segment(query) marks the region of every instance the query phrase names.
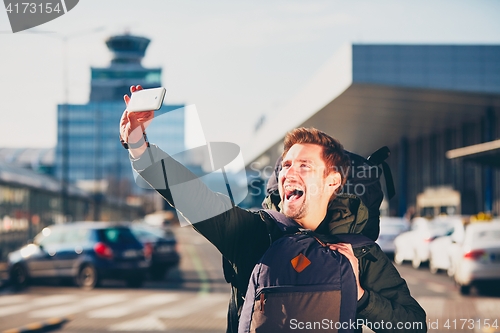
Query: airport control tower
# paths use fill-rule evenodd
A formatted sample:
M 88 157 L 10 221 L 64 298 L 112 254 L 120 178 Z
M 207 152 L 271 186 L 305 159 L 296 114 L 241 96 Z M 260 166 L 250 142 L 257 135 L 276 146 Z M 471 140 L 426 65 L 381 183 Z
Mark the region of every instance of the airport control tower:
M 113 54 L 113 58 L 109 67 L 103 68 L 91 68 L 91 83 L 90 102 L 116 101 L 122 100 L 124 93 L 128 92 L 130 86 L 140 84 L 145 88 L 149 88 L 161 86 L 161 68 L 146 68 L 142 66 L 141 62 L 145 55 L 150 39 L 143 37 L 124 34 L 125 35 L 112 36 L 106 41 L 106 45 Z

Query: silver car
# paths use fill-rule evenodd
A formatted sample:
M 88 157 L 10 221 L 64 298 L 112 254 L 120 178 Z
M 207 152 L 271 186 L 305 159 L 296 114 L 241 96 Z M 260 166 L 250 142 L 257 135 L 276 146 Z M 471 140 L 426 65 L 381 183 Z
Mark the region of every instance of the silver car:
M 453 244 L 455 248 L 453 249 L 451 266 L 453 266 L 454 276 L 455 281 L 460 287 L 461 294 L 469 294 L 472 285 L 479 286 L 485 282 L 490 281 L 500 281 L 500 222 L 477 222 L 471 224 L 466 227 L 463 242 Z
M 454 251 L 455 246 L 454 244 L 463 242 L 465 226 L 464 225 L 464 221 L 460 219 L 453 220 L 453 229 L 450 234 L 442 237 L 439 237 L 430 243 L 429 264 L 429 269 L 432 274 L 436 274 L 440 270 L 446 271 L 451 278 L 454 275 L 453 268 L 451 264 L 453 249 Z
M 437 217 L 431 221 L 421 217 L 417 217 L 412 220 L 411 226 L 411 230 L 403 233 L 395 238 L 394 242 L 395 246 L 394 261 L 397 264 L 401 264 L 405 261 L 411 261 L 413 267 L 417 269 L 421 266 L 421 264 L 429 260 L 430 246 L 429 248 L 430 242 L 439 237 L 446 235 L 452 228 L 452 218 L 446 217 Z
M 390 256 L 394 254 L 395 249 L 394 240 L 398 235 L 409 230 L 409 223 L 406 219 L 397 217 L 391 217 L 381 216 L 380 219 L 380 233 L 378 238 L 376 242 L 385 253 Z

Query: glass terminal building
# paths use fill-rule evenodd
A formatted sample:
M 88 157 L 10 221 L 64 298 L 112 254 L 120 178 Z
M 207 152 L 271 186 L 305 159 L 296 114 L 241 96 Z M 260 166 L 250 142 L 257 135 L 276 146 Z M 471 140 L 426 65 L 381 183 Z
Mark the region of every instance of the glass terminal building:
M 284 134 L 295 127 L 315 127 L 328 133 L 340 140 L 346 149 L 367 157 L 381 146 L 388 146 L 392 153 L 388 161 L 392 170 L 396 187 L 396 197 L 386 203 L 388 214 L 401 216 L 410 211 L 423 215 L 436 215 L 441 213 L 471 215 L 485 212 L 500 216 L 500 45 L 457 45 L 349 44 L 340 49 L 287 105 L 275 112 L 277 121 L 263 123 L 256 132 L 251 145 L 244 150 L 249 166 L 262 170 L 273 163 L 281 153 Z M 258 197 L 254 206 L 261 203 Z

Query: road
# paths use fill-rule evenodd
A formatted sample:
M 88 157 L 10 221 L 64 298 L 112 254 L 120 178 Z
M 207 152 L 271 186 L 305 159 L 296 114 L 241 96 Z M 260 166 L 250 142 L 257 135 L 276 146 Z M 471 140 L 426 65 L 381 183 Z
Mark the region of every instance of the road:
M 21 292 L 6 290 L 0 292 L 0 332 L 35 322 L 43 322 L 53 317 L 67 318 L 70 320 L 57 331 L 69 333 L 98 332 L 151 332 L 208 333 L 225 332 L 227 306 L 229 295 L 229 287 L 225 282 L 222 275 L 220 255 L 215 248 L 190 228 L 177 228 L 176 233 L 179 239 L 182 261 L 179 270 L 172 270 L 164 282 L 148 282 L 142 289 L 128 289 L 118 281 L 109 281 L 102 287 L 87 292 L 71 285 L 57 286 L 56 282 L 34 285 Z M 496 320 L 500 326 L 500 297 L 494 294 L 486 295 L 461 296 L 452 282 L 445 274 L 431 275 L 426 267 L 416 270 L 408 265 L 397 266 L 401 274 L 407 281 L 412 294 L 426 310 L 428 316 L 429 332 L 494 332 L 483 328 L 487 318 L 490 325 Z

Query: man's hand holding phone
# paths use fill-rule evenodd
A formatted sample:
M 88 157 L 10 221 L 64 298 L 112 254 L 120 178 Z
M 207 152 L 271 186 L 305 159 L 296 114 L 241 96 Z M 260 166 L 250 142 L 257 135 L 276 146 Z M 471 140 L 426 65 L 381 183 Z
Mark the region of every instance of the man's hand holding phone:
M 129 145 L 129 149 L 130 155 L 134 158 L 138 158 L 146 151 L 147 147 L 144 137 L 145 130 L 151 122 L 154 117 L 154 111 L 132 112 L 125 110 L 122 115 L 120 122 L 120 136 L 121 140 Z M 135 86 L 131 86 L 130 89 L 131 95 L 135 92 L 144 89 L 139 85 Z M 131 98 L 127 95 L 124 95 L 124 101 L 128 107 Z

